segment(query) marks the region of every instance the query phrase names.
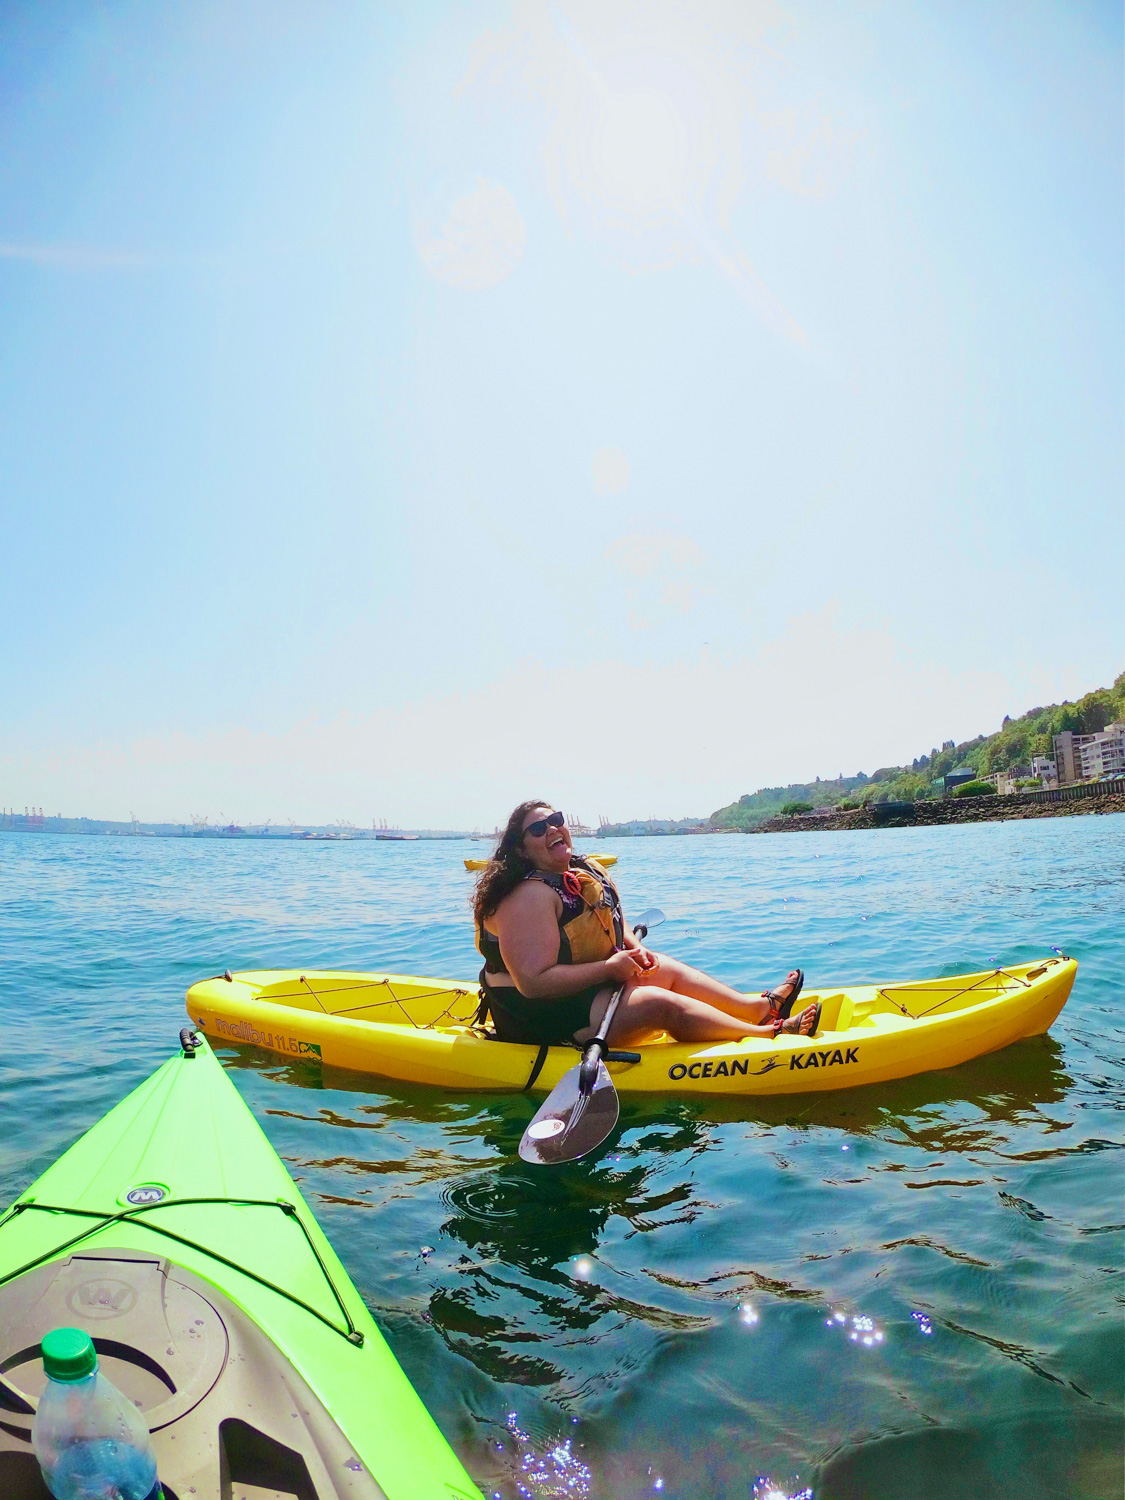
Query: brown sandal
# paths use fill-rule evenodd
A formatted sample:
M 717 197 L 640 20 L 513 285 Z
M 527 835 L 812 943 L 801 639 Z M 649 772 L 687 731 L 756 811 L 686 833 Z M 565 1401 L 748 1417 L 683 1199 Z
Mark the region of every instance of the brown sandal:
M 761 997 L 769 1001 L 771 1018 L 787 1019 L 791 1013 L 792 1007 L 802 991 L 805 978 L 803 971 L 799 968 L 790 972 L 796 975 L 795 981 L 785 980 L 785 984 L 793 983 L 793 990 L 783 998 L 779 993 L 780 986 L 763 993 Z
M 792 1016 L 784 1020 L 779 1019 L 774 1021 L 774 1038 L 783 1033 L 805 1039 L 814 1036 L 820 1025 L 822 1006 L 822 1002 L 818 1001 L 813 1005 L 808 1007 L 797 1016 Z M 801 1021 L 810 1009 L 812 1013 L 812 1021 L 808 1031 L 801 1031 Z

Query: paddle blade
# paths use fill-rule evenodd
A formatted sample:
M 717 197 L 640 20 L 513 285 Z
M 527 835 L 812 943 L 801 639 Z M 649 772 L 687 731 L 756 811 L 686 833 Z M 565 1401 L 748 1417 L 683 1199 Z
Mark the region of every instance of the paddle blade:
M 592 1092 L 587 1096 L 580 1093 L 579 1086 L 580 1063 L 569 1070 L 551 1092 L 526 1129 L 520 1143 L 519 1154 L 522 1159 L 533 1164 L 559 1164 L 578 1159 L 600 1145 L 615 1127 L 619 1114 L 618 1096 L 604 1063 L 599 1061 L 597 1075 Z

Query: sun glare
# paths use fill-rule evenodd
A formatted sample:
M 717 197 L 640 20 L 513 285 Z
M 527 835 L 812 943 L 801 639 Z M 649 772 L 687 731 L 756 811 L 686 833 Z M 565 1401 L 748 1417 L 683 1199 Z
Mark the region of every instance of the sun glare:
M 602 121 L 593 131 L 591 159 L 605 191 L 614 199 L 623 200 L 638 208 L 671 206 L 682 198 L 685 186 L 688 152 L 688 128 L 677 103 L 665 95 L 650 91 L 634 90 L 608 100 Z
M 765 45 L 778 24 L 768 0 L 690 8 L 674 0 L 622 0 L 621 6 L 607 7 L 596 0 L 567 0 L 566 5 L 530 0 L 515 9 L 513 23 L 485 37 L 467 81 L 496 97 L 533 100 L 546 126 L 541 144 L 546 185 L 569 232 L 598 244 L 630 271 L 651 271 L 688 263 L 709 263 L 775 333 L 804 345 L 808 337 L 763 282 L 731 226 L 730 216 L 747 182 L 748 161 L 762 155 L 762 100 L 779 101 Z M 801 113 L 796 106 L 769 114 L 769 177 L 803 196 L 824 195 L 827 179 L 817 156 L 834 137 L 829 123 L 819 120 L 812 136 L 800 129 Z

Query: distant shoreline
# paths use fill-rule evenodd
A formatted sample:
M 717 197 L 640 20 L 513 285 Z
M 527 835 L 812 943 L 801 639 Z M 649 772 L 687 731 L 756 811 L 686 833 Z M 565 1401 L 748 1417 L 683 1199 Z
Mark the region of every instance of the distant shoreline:
M 300 832 L 261 831 L 221 828 L 182 831 L 179 826 L 118 823 L 109 823 L 98 820 L 61 819 L 51 816 L 35 819 L 22 816 L 0 817 L 0 831 L 33 834 L 61 834 L 85 837 L 144 838 L 159 838 L 189 841 L 252 841 L 282 844 L 313 842 L 381 842 L 482 841 L 479 834 L 426 830 L 390 836 L 363 830 L 314 829 Z M 494 842 L 493 836 L 488 836 L 488 842 Z
M 1119 780 L 1104 794 L 1047 801 L 1042 793 L 960 799 L 922 800 L 912 803 L 872 802 L 860 808 L 775 816 L 746 828 L 689 826 L 611 833 L 610 838 L 639 838 L 840 831 L 1120 813 L 1125 811 L 1125 793 Z M 386 836 L 370 830 L 322 826 L 290 831 L 214 827 L 193 829 L 171 824 L 134 824 L 105 820 L 29 817 L 10 814 L 0 817 L 0 832 L 122 838 L 157 838 L 181 840 L 269 842 L 275 844 L 338 842 L 494 842 L 494 835 L 447 830 L 420 830 Z
M 782 832 L 809 832 L 938 825 L 1092 815 L 1125 812 L 1125 793 L 1116 791 L 1103 795 L 1063 801 L 1040 801 L 1014 796 L 919 802 L 911 805 L 873 804 L 863 808 L 823 815 L 807 814 L 774 817 L 745 831 L 751 834 Z

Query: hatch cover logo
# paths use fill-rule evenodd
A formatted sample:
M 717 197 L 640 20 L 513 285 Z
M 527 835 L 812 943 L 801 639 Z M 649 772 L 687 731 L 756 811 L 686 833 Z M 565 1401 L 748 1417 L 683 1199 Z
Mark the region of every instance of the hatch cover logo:
M 101 1278 L 81 1283 L 70 1291 L 66 1298 L 67 1306 L 79 1318 L 102 1320 L 124 1316 L 134 1308 L 138 1299 L 136 1290 L 130 1283 L 114 1278 Z
M 169 1195 L 169 1190 L 161 1184 L 151 1183 L 137 1185 L 127 1190 L 125 1197 L 126 1202 L 133 1206 L 151 1205 L 163 1202 Z

